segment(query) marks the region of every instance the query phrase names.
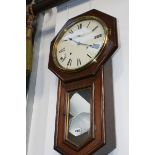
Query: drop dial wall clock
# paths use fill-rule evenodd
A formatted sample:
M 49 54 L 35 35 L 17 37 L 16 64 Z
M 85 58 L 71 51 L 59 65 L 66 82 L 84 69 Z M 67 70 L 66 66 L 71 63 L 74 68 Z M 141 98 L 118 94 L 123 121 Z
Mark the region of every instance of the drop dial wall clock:
M 107 153 L 111 151 L 115 146 L 114 142 L 110 144 L 107 134 L 110 130 L 106 127 L 109 119 L 106 114 L 108 111 L 108 98 L 106 94 L 109 90 L 106 79 L 110 78 L 105 72 L 106 69 L 104 64 L 117 48 L 116 18 L 95 10 L 94 9 L 69 20 L 60 31 L 51 43 L 49 61 L 49 69 L 59 77 L 57 104 L 57 109 L 55 131 L 55 143 L 54 148 L 59 152 L 66 155 L 83 155 L 92 154 L 102 147 L 109 149 L 104 149 L 103 152 Z

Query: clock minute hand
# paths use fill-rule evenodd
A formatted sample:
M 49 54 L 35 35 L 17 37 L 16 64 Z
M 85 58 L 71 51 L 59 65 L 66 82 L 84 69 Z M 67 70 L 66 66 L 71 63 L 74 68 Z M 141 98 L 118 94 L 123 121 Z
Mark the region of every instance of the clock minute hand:
M 92 45 L 85 44 L 78 41 L 74 40 L 71 38 L 68 39 L 74 42 L 78 44 L 76 45 L 81 45 L 92 46 Z
M 86 48 L 91 47 L 97 49 L 101 46 L 98 44 L 89 45 L 89 44 L 82 43 L 78 41 L 76 41 L 71 38 L 68 39 L 74 42 L 78 44 L 76 45 L 83 45 L 88 47 Z
M 79 42 L 79 46 L 80 45 L 88 46 L 86 47 L 88 50 L 88 47 L 91 47 L 93 46 L 88 44 L 82 43 Z
M 78 44 L 76 45 L 80 45 L 83 44 L 78 41 L 74 40 L 71 38 L 68 39 L 74 42 Z
M 79 42 L 80 45 L 90 46 L 91 48 L 92 45 L 87 44 Z
M 71 38 L 68 39 L 74 42 L 78 44 L 76 45 L 79 45 L 79 42 L 74 40 Z
M 86 44 L 84 43 L 78 42 L 78 45 L 83 45 L 88 47 L 92 47 L 93 49 L 93 45 Z
M 79 43 L 80 45 L 84 45 L 88 47 L 87 48 L 89 47 L 97 49 L 99 49 L 100 45 L 99 44 L 95 44 L 91 45 L 83 43 Z
M 88 47 L 89 45 L 91 48 L 92 45 L 87 44 L 79 42 L 80 41 L 71 40 L 77 43 L 77 45 L 83 45 Z

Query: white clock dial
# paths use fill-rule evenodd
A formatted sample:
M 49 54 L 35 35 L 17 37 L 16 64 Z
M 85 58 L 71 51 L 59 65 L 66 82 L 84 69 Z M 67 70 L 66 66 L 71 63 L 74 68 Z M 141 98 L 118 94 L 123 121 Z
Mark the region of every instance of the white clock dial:
M 58 41 L 56 48 L 56 52 L 55 54 L 57 61 L 57 62 L 61 68 L 69 70 L 75 70 L 81 68 L 85 66 L 91 62 L 96 58 L 104 44 L 107 38 L 107 33 L 105 27 L 98 20 L 92 19 L 88 19 L 86 20 L 81 20 L 77 22 L 67 29 L 67 31 L 64 31 L 62 36 L 61 37 Z

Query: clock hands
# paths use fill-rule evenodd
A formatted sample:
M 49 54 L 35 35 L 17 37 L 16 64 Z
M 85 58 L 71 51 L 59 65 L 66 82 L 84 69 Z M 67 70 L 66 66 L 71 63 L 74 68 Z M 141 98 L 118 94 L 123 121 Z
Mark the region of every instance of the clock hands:
M 68 39 L 74 42 L 78 44 L 76 45 L 79 45 L 81 43 L 77 41 L 72 39 L 73 38 L 70 38 Z
M 71 38 L 68 39 L 74 42 L 78 44 L 76 45 L 81 45 L 92 46 L 92 45 L 85 44 L 78 41 L 74 40 Z
M 88 47 L 92 47 L 93 46 L 88 44 L 82 43 L 79 42 L 79 45 L 83 45 Z
M 88 48 L 89 47 L 97 49 L 101 46 L 98 44 L 89 45 L 89 44 L 80 43 L 80 45 L 84 45 L 87 46 L 87 50 Z
M 87 49 L 89 47 L 97 49 L 100 47 L 100 44 L 95 44 L 91 45 L 79 42 L 79 41 L 74 40 L 71 38 L 68 39 L 74 42 L 78 44 L 76 45 L 82 45 L 87 46 Z
M 71 38 L 68 39 L 74 42 L 78 44 L 76 45 L 83 45 L 90 46 L 92 45 L 85 44 L 78 41 L 74 40 Z

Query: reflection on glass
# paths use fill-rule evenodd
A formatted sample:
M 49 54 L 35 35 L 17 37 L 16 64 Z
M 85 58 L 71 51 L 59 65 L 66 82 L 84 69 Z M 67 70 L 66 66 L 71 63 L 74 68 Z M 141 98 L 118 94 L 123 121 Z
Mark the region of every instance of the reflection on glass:
M 86 88 L 88 89 L 84 89 L 72 92 L 69 93 L 68 111 L 67 118 L 67 140 L 68 140 L 72 143 L 78 147 L 82 146 L 90 137 L 91 135 L 91 123 L 90 118 L 91 100 L 92 102 L 91 95 L 91 88 Z

